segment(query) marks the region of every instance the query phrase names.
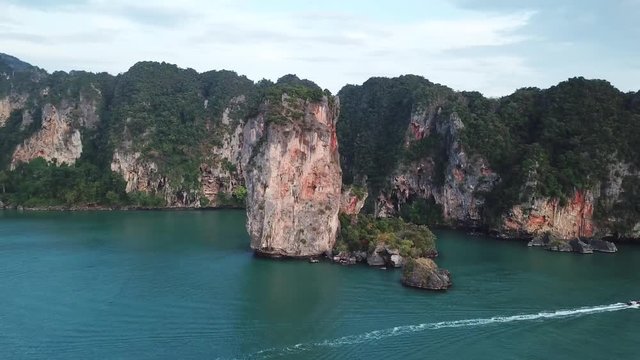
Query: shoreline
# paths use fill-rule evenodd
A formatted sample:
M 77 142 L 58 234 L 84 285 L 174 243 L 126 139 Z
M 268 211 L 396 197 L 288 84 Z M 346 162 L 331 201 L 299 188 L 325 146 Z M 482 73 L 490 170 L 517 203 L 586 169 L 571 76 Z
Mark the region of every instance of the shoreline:
M 245 210 L 245 207 L 230 206 L 208 207 L 154 207 L 132 206 L 118 207 L 96 206 L 76 206 L 72 207 L 60 206 L 46 206 L 44 207 L 0 207 L 0 210 L 20 212 L 75 212 L 106 211 L 104 212 L 113 211 L 207 211 L 230 210 Z
M 35 207 L 7 206 L 6 203 L 4 207 L 0 207 L 0 211 L 29 212 L 85 212 L 136 211 L 204 211 L 239 210 L 245 210 L 246 207 L 231 206 L 201 207 L 181 207 L 177 206 L 173 207 L 153 207 L 131 206 L 119 207 L 97 206 L 74 206 L 70 207 L 64 206 L 53 206 Z M 462 225 L 452 226 L 438 224 L 428 226 L 433 230 L 450 230 L 464 232 L 471 236 L 481 236 L 500 241 L 508 241 L 527 242 L 533 239 L 533 236 L 520 237 L 506 236 L 495 229 L 491 229 L 479 227 L 467 227 Z M 634 245 L 640 245 L 640 239 L 628 238 L 603 237 L 601 240 Z

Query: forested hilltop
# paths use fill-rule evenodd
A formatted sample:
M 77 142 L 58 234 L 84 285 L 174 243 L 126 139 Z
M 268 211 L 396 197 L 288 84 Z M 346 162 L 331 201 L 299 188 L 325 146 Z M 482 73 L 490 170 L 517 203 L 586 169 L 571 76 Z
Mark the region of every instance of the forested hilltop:
M 486 98 L 477 92 L 458 92 L 415 75 L 392 78 L 373 78 L 359 86 L 347 85 L 339 92 L 340 112 L 337 130 L 344 184 L 360 199 L 366 199 L 364 211 L 380 217 L 399 216 L 412 223 L 484 229 L 508 238 L 553 233 L 562 238 L 605 236 L 640 237 L 640 93 L 622 93 L 606 81 L 574 78 L 547 89 L 525 88 L 499 99 Z M 50 73 L 7 55 L 0 55 L 0 199 L 4 206 L 47 207 L 167 207 L 242 206 L 247 195 L 242 158 L 244 139 L 252 136 L 244 126 L 249 119 L 261 117 L 269 123 L 284 124 L 305 114 L 286 105 L 289 97 L 308 102 L 319 101 L 328 94 L 312 82 L 288 74 L 275 83 L 265 80 L 256 83 L 231 71 L 198 72 L 164 63 L 140 62 L 121 75 L 58 72 Z
M 637 237 L 640 232 L 640 93 L 622 93 L 606 81 L 574 78 L 547 89 L 525 88 L 501 99 L 489 99 L 476 92 L 458 92 L 416 76 L 403 76 L 395 79 L 372 78 L 360 86 L 346 86 L 339 92 L 342 108 L 338 129 L 345 183 L 368 188 L 370 194 L 365 209 L 378 215 L 399 215 L 412 222 L 491 229 L 504 236 L 519 236 L 551 231 L 565 238 L 610 235 Z
M 284 93 L 303 99 L 321 99 L 325 93 L 317 85 L 288 74 L 275 83 L 265 80 L 256 83 L 231 71 L 212 71 L 201 73 L 166 63 L 140 62 L 118 76 L 75 71 L 48 73 L 8 55 L 1 55 L 0 63 L 0 199 L 5 205 L 32 207 L 121 207 L 125 206 L 162 207 L 244 206 L 246 192 L 239 159 L 241 145 L 239 137 L 246 118 L 260 115 L 269 103 L 275 104 Z M 282 121 L 275 114 L 268 121 Z

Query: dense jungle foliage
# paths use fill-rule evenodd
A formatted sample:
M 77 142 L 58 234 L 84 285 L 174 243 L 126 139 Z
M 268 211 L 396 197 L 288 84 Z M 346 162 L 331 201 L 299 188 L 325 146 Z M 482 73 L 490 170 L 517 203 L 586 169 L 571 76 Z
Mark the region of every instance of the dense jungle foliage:
M 436 254 L 436 237 L 427 227 L 405 222 L 399 218 L 375 218 L 370 215 L 361 215 L 356 217 L 340 214 L 340 231 L 335 248 L 338 252 L 343 251 L 364 251 L 370 253 L 380 244 L 384 244 L 391 249 L 398 249 L 401 255 L 407 257 L 421 257 Z
M 258 113 L 261 104 L 285 93 L 292 97 L 313 101 L 321 100 L 324 93 L 314 82 L 299 79 L 294 75 L 284 76 L 275 83 L 265 80 L 256 83 L 231 71 L 213 71 L 199 73 L 192 69 L 182 69 L 172 64 L 152 62 L 139 62 L 124 73 L 116 76 L 75 71 L 48 73 L 8 55 L 0 54 L 0 98 L 15 97 L 24 98 L 26 102 L 23 109 L 12 111 L 4 126 L 0 127 L 0 168 L 3 172 L 0 178 L 0 200 L 5 203 L 35 207 L 85 205 L 128 206 L 165 206 L 164 200 L 155 194 L 126 193 L 123 177 L 112 172 L 110 166 L 114 153 L 118 149 L 141 153 L 141 159 L 158 165 L 157 175 L 166 177 L 176 191 L 192 193 L 198 191 L 201 164 L 220 165 L 232 174 L 238 170 L 228 159 L 215 157 L 210 149 L 221 145 L 225 135 L 234 131 L 240 121 Z M 47 103 L 57 106 L 74 106 L 71 116 L 74 128 L 80 129 L 83 146 L 82 156 L 74 165 L 48 164 L 43 159 L 36 159 L 27 164 L 19 164 L 11 171 L 11 158 L 16 147 L 42 127 L 42 106 Z M 223 206 L 239 206 L 244 204 L 246 189 L 240 187 L 230 194 L 220 193 L 216 202 Z M 99 119 L 94 123 L 80 122 L 83 103 L 97 107 Z
M 274 82 L 263 80 L 256 83 L 231 71 L 213 71 L 202 73 L 165 63 L 140 62 L 124 73 L 116 76 L 78 71 L 48 73 L 8 55 L 0 54 L 0 99 L 23 96 L 24 108 L 11 112 L 0 130 L 0 198 L 4 203 L 65 204 L 141 204 L 164 205 L 154 195 L 126 194 L 120 177 L 111 172 L 110 165 L 115 149 L 141 153 L 142 159 L 156 163 L 160 174 L 168 178 L 176 191 L 198 192 L 201 164 L 220 165 L 231 173 L 238 171 L 228 159 L 216 158 L 211 151 L 245 118 L 256 115 L 266 105 L 267 122 L 286 123 L 302 116 L 295 105 L 305 101 L 318 101 L 330 93 L 310 81 L 287 75 Z M 622 163 L 630 165 L 629 174 L 612 174 L 623 177 L 624 200 L 595 210 L 598 217 L 614 214 L 629 223 L 638 218 L 638 185 L 634 176 L 640 165 L 640 93 L 622 93 L 606 81 L 574 78 L 547 89 L 525 88 L 500 99 L 485 98 L 478 92 L 457 92 L 413 74 L 394 78 L 371 78 L 361 86 L 347 85 L 339 93 L 341 108 L 337 129 L 344 183 L 365 187 L 369 190 L 368 209 L 379 193 L 388 188 L 393 172 L 430 158 L 434 165 L 433 186 L 441 186 L 445 181 L 451 140 L 437 128 L 456 115 L 464 125 L 458 139 L 470 157 L 481 155 L 500 176 L 500 182 L 491 192 L 477 195 L 486 197 L 485 219 L 495 219 L 512 205 L 522 200 L 522 193 L 554 197 L 565 201 L 578 189 L 592 189 L 607 182 L 611 172 L 610 164 Z M 55 166 L 37 160 L 11 168 L 11 157 L 16 147 L 42 127 L 42 106 L 47 103 L 61 106 L 73 104 L 74 127 L 81 130 L 83 146 L 82 156 L 75 165 Z M 397 210 L 404 220 L 419 224 L 438 224 L 442 222 L 442 210 L 432 199 L 414 198 Z M 410 141 L 409 124 L 412 119 L 424 123 L 426 117 L 432 128 L 424 139 Z M 90 103 L 98 109 L 99 120 L 94 123 L 81 123 L 81 103 Z M 284 93 L 296 99 L 284 115 L 279 109 Z M 220 203 L 238 203 L 238 194 L 221 194 Z
M 574 78 L 545 90 L 533 88 L 520 89 L 513 94 L 499 99 L 489 99 L 476 92 L 456 92 L 416 76 L 403 76 L 395 79 L 372 78 L 360 86 L 348 85 L 339 92 L 342 107 L 338 130 L 345 182 L 349 184 L 366 182 L 374 200 L 380 191 L 389 186 L 391 176 L 400 166 L 431 157 L 438 166 L 436 184 L 442 181 L 446 167 L 446 139 L 423 140 L 406 144 L 407 132 L 412 116 L 421 116 L 423 109 L 437 109 L 433 124 L 442 123 L 455 113 L 465 125 L 461 135 L 462 144 L 471 156 L 478 154 L 487 159 L 490 165 L 501 177 L 501 182 L 492 192 L 485 194 L 487 201 L 485 216 L 491 220 L 522 199 L 523 187 L 528 180 L 533 181 L 535 195 L 555 197 L 564 202 L 578 189 L 590 189 L 607 182 L 611 164 L 618 161 L 629 163 L 636 170 L 640 164 L 640 95 L 621 92 L 605 81 Z M 419 217 L 424 218 L 430 211 L 430 207 L 419 204 L 424 210 Z M 433 130 L 431 136 L 439 136 Z

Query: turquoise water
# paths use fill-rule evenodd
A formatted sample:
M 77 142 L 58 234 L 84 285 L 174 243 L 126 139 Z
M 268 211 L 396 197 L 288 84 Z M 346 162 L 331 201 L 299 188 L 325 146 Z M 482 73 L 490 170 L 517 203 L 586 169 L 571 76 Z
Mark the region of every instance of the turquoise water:
M 640 296 L 640 247 L 621 246 L 618 254 L 579 255 L 550 253 L 513 242 L 505 242 L 448 231 L 438 232 L 441 257 L 438 262 L 453 273 L 454 287 L 446 293 L 434 293 L 404 288 L 399 283 L 399 271 L 288 261 L 272 261 L 254 258 L 248 248 L 243 211 L 37 213 L 0 212 L 0 359 L 225 359 L 229 358 L 324 359 L 640 359 L 640 311 L 616 304 Z

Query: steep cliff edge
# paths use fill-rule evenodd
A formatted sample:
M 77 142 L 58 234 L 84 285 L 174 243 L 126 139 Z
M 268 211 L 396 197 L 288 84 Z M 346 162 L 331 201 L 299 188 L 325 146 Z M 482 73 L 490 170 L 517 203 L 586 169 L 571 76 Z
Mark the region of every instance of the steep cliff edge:
M 142 62 L 135 65 L 116 82 L 111 110 L 112 115 L 110 140 L 115 150 L 111 159 L 110 169 L 123 176 L 127 183 L 126 191 L 134 197 L 138 196 L 151 197 L 161 201 L 163 206 L 177 207 L 240 206 L 244 205 L 241 156 L 243 127 L 249 112 L 254 112 L 260 99 L 260 92 L 251 80 L 228 71 L 213 71 L 200 74 L 191 69 L 181 69 L 174 65 L 164 63 Z
M 460 133 L 464 128 L 464 124 L 456 113 L 444 115 L 440 106 L 435 112 L 420 110 L 413 114 L 405 140 L 404 151 L 409 152 L 422 151 L 421 157 L 405 159 L 391 176 L 391 186 L 382 191 L 378 198 L 376 206 L 378 216 L 391 216 L 404 215 L 409 218 L 421 200 L 431 200 L 430 206 L 434 208 L 429 217 L 421 220 L 425 223 L 429 222 L 444 225 L 468 227 L 482 227 L 482 209 L 485 201 L 484 194 L 492 190 L 500 177 L 489 167 L 488 163 L 483 157 L 476 154 L 468 154 L 461 141 Z M 420 219 L 414 218 L 409 220 L 420 223 Z
M 394 79 L 372 78 L 360 86 L 346 86 L 339 94 L 344 104 L 338 130 L 346 184 L 366 184 L 370 192 L 365 211 L 383 217 L 398 216 L 415 223 L 484 230 L 501 237 L 528 238 L 548 233 L 560 239 L 601 237 L 636 238 L 640 235 L 640 210 L 636 204 L 640 198 L 640 143 L 640 94 L 624 94 L 605 81 L 574 78 L 547 89 L 523 89 L 501 99 L 488 99 L 475 92 L 458 92 L 416 76 L 402 76 Z
M 589 237 L 640 238 L 640 93 L 622 93 L 605 81 L 574 78 L 547 89 L 526 88 L 499 99 L 489 99 L 476 92 L 459 92 L 417 76 L 408 75 L 393 79 L 372 78 L 360 86 L 347 85 L 340 91 L 341 109 L 337 129 L 345 191 L 341 199 L 342 212 L 353 215 L 361 211 L 383 217 L 399 216 L 411 223 L 486 230 L 501 237 L 531 237 L 548 233 L 560 238 Z M 49 73 L 0 53 L 0 170 L 5 172 L 3 204 L 41 206 L 176 207 L 243 206 L 248 193 L 245 183 L 249 161 L 258 159 L 271 169 L 281 169 L 267 141 L 290 142 L 279 147 L 288 148 L 296 141 L 285 136 L 305 136 L 292 125 L 314 112 L 296 103 L 300 99 L 319 105 L 324 92 L 311 82 L 287 75 L 275 83 L 265 80 L 257 83 L 229 71 L 198 72 L 164 63 L 141 62 L 119 76 L 72 71 Z M 292 169 L 306 169 L 303 161 L 285 152 Z M 258 182 L 284 188 L 293 175 L 281 182 L 265 177 Z M 284 169 L 303 179 L 307 170 Z M 284 86 L 290 98 L 282 98 Z M 314 150 L 300 152 L 310 157 Z
M 20 94 L 12 94 L 0 99 L 0 128 L 4 127 L 7 122 L 13 111 L 21 110 L 25 107 L 27 96 Z
M 502 228 L 500 232 L 501 236 L 512 237 L 528 237 L 547 233 L 551 233 L 562 239 L 589 238 L 594 237 L 596 226 L 593 219 L 594 203 L 594 195 L 589 191 L 576 191 L 574 195 L 565 205 L 561 205 L 558 198 L 536 198 L 527 204 L 519 204 L 513 207 L 502 219 Z
M 244 158 L 246 162 L 244 176 L 248 192 L 247 203 L 247 228 L 251 238 L 251 247 L 259 254 L 274 257 L 308 257 L 330 252 L 334 245 L 339 224 L 338 216 L 341 200 L 341 172 L 335 126 L 339 111 L 338 98 L 328 97 L 311 101 L 289 96 L 285 92 L 278 103 L 268 102 L 261 113 L 245 125 L 245 147 Z
M 40 157 L 48 161 L 53 161 L 59 164 L 63 164 L 72 165 L 82 155 L 82 146 L 81 135 L 79 127 L 74 127 L 72 123 L 74 117 L 78 117 L 73 112 L 76 106 L 64 103 L 59 111 L 54 105 L 46 104 L 42 110 L 42 125 L 40 130 L 27 139 L 17 147 L 13 154 L 11 162 L 11 168 L 15 168 L 16 164 L 21 162 L 25 163 Z

